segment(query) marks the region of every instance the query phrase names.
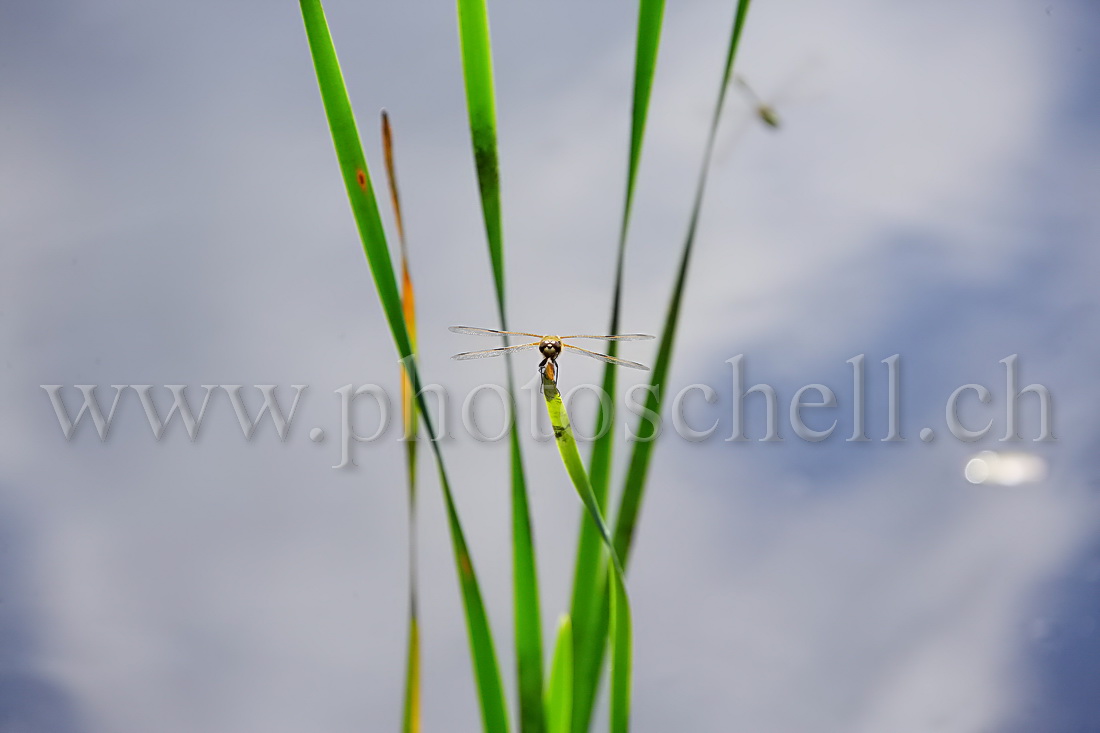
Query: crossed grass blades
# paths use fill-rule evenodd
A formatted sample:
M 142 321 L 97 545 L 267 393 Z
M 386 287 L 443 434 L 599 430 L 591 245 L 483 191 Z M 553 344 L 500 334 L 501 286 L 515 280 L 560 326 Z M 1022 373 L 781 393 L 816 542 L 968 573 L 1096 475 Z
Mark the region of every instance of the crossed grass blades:
M 511 434 L 514 609 L 519 729 L 525 732 L 578 733 L 589 730 L 608 642 L 611 648 L 610 730 L 619 733 L 629 730 L 632 643 L 630 608 L 624 578 L 655 441 L 639 441 L 633 446 L 612 532 L 606 520 L 613 451 L 612 430 L 595 444 L 587 471 L 582 463 L 555 381 L 544 374 L 544 397 L 566 471 L 583 504 L 570 612 L 559 623 L 549 680 L 544 684 L 538 580 L 518 429 Z M 325 15 L 319 0 L 299 0 L 319 88 L 346 191 L 375 286 L 403 371 L 406 434 L 416 436 L 421 425 L 429 439 L 437 436 L 420 389 L 422 382 L 416 359 L 414 298 L 393 164 L 392 132 L 386 123 L 383 131 L 391 193 L 401 249 L 401 284 L 399 288 L 370 176 Z M 491 45 L 485 0 L 457 0 L 458 26 L 472 144 L 501 331 L 506 331 L 504 248 Z M 429 441 L 443 495 L 468 634 L 483 728 L 492 733 L 507 732 L 511 725 L 491 629 L 438 441 Z M 617 332 L 621 318 L 623 267 L 636 177 L 638 171 L 664 13 L 664 0 L 639 0 L 629 160 L 608 334 Z M 725 62 L 686 235 L 650 383 L 657 386 L 667 377 L 717 128 L 750 0 L 738 0 Z M 410 519 L 410 598 L 404 731 L 420 730 L 419 643 L 415 567 L 416 441 L 408 441 L 406 449 Z M 609 343 L 603 386 L 608 395 L 615 395 L 616 341 Z M 651 390 L 646 407 L 660 414 L 662 400 Z M 600 428 L 614 418 L 614 406 L 599 416 Z M 642 438 L 653 426 L 643 420 L 637 432 Z M 509 367 L 507 384 L 514 390 Z

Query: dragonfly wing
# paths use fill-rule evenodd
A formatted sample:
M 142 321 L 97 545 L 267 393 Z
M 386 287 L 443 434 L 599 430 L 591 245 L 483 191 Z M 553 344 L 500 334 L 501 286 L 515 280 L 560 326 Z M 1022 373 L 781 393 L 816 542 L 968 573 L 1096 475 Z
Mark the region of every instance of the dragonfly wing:
M 564 347 L 573 351 L 581 353 L 592 358 L 613 364 L 643 370 L 649 370 L 649 367 L 636 362 L 626 360 L 595 352 L 568 344 L 563 344 Z
M 478 359 L 494 357 L 509 353 L 531 349 L 537 347 L 540 342 L 535 342 L 524 344 L 497 348 L 456 354 L 452 358 L 458 360 L 463 360 Z
M 735 83 L 740 87 L 744 94 L 750 98 L 754 103 L 755 107 L 764 104 L 762 100 L 748 83 L 743 76 L 737 74 L 734 78 Z
M 609 341 L 629 341 L 650 340 L 656 338 L 652 335 L 644 334 L 625 334 L 621 335 L 573 335 L 559 337 L 563 339 L 579 338 L 590 339 Z
M 453 326 L 448 328 L 452 332 L 460 334 L 486 336 L 523 336 L 541 339 L 542 335 L 530 333 L 498 330 L 461 326 Z

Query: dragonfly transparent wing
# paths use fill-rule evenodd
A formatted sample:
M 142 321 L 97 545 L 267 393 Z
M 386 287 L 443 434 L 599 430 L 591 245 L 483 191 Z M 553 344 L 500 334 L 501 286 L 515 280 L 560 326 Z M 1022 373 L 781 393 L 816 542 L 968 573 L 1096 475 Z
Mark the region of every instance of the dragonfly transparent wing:
M 448 328 L 452 332 L 460 334 L 484 336 L 524 336 L 533 338 L 542 339 L 541 335 L 532 333 L 508 331 L 461 326 L 453 326 Z
M 458 360 L 464 360 L 490 358 L 510 353 L 532 349 L 538 346 L 540 342 L 533 342 L 531 343 L 497 348 L 456 354 L 452 358 Z
M 734 78 L 735 83 L 739 86 L 744 94 L 749 97 L 756 106 L 765 105 L 761 98 L 748 83 L 744 77 L 738 74 Z
M 624 334 L 622 335 L 572 335 L 559 337 L 563 339 L 573 339 L 577 338 L 603 340 L 606 341 L 629 341 L 650 340 L 656 338 L 652 335 L 642 334 Z
M 595 359 L 617 365 L 643 370 L 649 370 L 649 367 L 636 362 L 626 360 L 595 352 L 568 344 L 563 344 L 564 347 L 573 351 L 581 353 Z

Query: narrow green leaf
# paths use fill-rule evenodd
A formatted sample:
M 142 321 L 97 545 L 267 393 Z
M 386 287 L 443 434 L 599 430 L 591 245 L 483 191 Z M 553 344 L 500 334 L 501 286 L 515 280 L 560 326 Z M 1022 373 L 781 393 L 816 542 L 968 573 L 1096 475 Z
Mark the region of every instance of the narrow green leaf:
M 622 566 L 615 550 L 612 539 L 597 502 L 578 450 L 565 407 L 555 383 L 543 374 L 543 390 L 549 417 L 564 466 L 581 500 L 603 539 L 610 560 L 608 567 L 610 582 L 613 589 L 609 612 L 610 636 L 612 643 L 610 733 L 625 733 L 629 729 L 632 646 L 632 625 Z
M 539 587 L 532 529 L 519 440 L 518 428 L 514 424 L 511 433 L 514 612 L 517 673 L 518 678 L 521 728 L 525 733 L 538 733 L 545 730 L 545 715 L 542 702 L 543 674 L 542 632 Z M 513 386 L 509 378 L 509 392 L 513 394 Z
M 620 327 L 625 251 L 633 202 L 637 173 L 639 166 L 657 57 L 665 4 L 664 0 L 640 0 L 636 44 L 630 148 L 624 203 L 619 233 L 609 334 L 619 333 Z M 603 432 L 604 426 L 613 425 L 613 415 L 600 412 L 596 433 L 599 437 L 594 444 L 590 467 L 594 489 L 603 506 L 608 487 L 613 446 L 614 431 L 610 429 Z M 617 372 L 612 364 L 606 364 L 603 381 L 603 391 L 614 399 Z M 618 342 L 611 341 L 607 346 L 609 355 L 617 356 Z
M 560 619 L 546 699 L 547 725 L 547 733 L 569 733 L 571 724 L 573 685 L 573 642 L 570 619 L 567 613 Z
M 751 0 L 738 0 L 723 72 L 712 117 L 698 179 L 687 232 L 651 378 L 646 406 L 659 415 L 663 406 L 659 389 L 664 383 L 669 373 L 684 291 L 720 120 L 731 78 L 734 62 Z M 615 532 L 615 547 L 624 561 L 628 560 L 638 516 L 644 496 L 649 465 L 656 442 L 651 439 L 655 433 L 655 426 L 651 421 L 639 420 L 638 440 L 634 443 L 617 516 Z
M 660 415 L 661 408 L 660 387 L 668 376 L 683 294 L 719 123 L 750 1 L 738 0 L 721 81 L 709 130 L 686 237 L 650 383 L 651 389 L 647 396 L 645 407 Z M 632 452 L 616 519 L 614 543 L 617 553 L 624 563 L 628 563 L 635 528 L 643 499 L 649 464 L 655 444 L 653 424 L 641 419 Z M 591 680 L 584 689 L 591 690 L 590 696 L 583 696 L 579 682 L 574 687 L 580 693 L 574 700 L 574 733 L 583 733 L 589 729 L 597 691 L 608 630 L 609 599 L 605 585 L 598 591 L 599 610 L 591 615 L 595 629 L 582 647 L 577 649 L 575 672 L 577 680 L 591 672 Z M 574 632 L 576 637 L 579 622 L 574 618 Z
M 403 712 L 402 729 L 404 733 L 420 733 L 421 729 L 420 694 L 420 662 L 419 629 L 418 617 L 415 611 L 415 600 L 412 599 L 410 614 L 406 662 L 405 698 Z
M 610 668 L 611 695 L 610 700 L 610 733 L 626 733 L 629 729 L 631 702 L 632 672 L 632 619 L 622 571 L 616 564 L 609 567 L 609 581 L 613 590 L 611 595 L 610 612 L 611 645 L 612 653 Z
M 575 564 L 572 609 L 577 651 L 573 729 L 578 732 L 587 730 L 596 698 L 607 620 L 598 621 L 603 573 L 597 528 L 588 518 L 582 516 Z M 630 148 L 624 202 L 618 242 L 610 326 L 607 333 L 614 334 L 620 331 L 624 260 L 629 224 L 664 16 L 665 0 L 640 0 L 637 25 Z M 617 373 L 613 365 L 606 364 L 601 389 L 611 398 L 610 407 L 606 412 L 601 407 L 597 421 L 596 436 L 589 464 L 593 491 L 602 511 L 607 507 L 614 442 L 614 425 Z M 609 355 L 617 356 L 618 342 L 608 343 Z
M 448 523 L 464 607 L 484 728 L 491 733 L 509 730 L 508 717 L 500 673 L 489 624 L 476 575 L 454 501 L 444 462 L 426 404 L 390 256 L 368 169 L 329 29 L 319 0 L 300 0 L 303 19 L 323 103 L 352 210 L 385 316 L 403 365 L 411 380 L 418 408 L 431 444 L 444 496 Z
M 393 267 L 366 162 L 336 54 L 319 0 L 301 0 L 300 4 L 323 103 L 348 197 L 380 301 L 401 359 L 413 353 L 403 314 Z
M 496 302 L 501 330 L 507 330 L 504 253 L 491 43 L 487 10 L 484 0 L 457 0 L 457 10 L 464 79 L 470 128 L 484 222 L 494 279 Z M 521 730 L 525 733 L 543 733 L 546 725 L 543 696 L 543 664 L 541 610 L 534 544 L 518 425 L 514 421 L 510 429 L 513 547 L 513 575 L 516 659 Z M 515 395 L 510 355 L 505 362 L 509 394 Z
M 564 404 L 555 382 L 544 374 L 542 380 L 543 391 L 552 428 L 567 472 L 590 518 L 594 523 L 614 564 L 620 566 L 615 552 L 611 535 L 594 495 L 587 472 L 584 467 Z
M 498 157 L 496 139 L 496 119 L 491 44 L 487 8 L 484 0 L 457 0 L 457 7 L 463 71 L 469 119 L 484 220 L 486 229 L 499 305 L 504 291 L 505 276 L 504 271 Z

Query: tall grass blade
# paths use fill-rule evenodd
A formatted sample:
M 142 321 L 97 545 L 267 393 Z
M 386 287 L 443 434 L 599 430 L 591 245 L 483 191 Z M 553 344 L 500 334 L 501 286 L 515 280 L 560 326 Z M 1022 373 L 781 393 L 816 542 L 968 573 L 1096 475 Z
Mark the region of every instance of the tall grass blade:
M 705 147 L 687 232 L 649 386 L 657 388 L 664 383 L 669 371 L 683 294 L 719 123 L 750 1 L 738 0 L 731 32 L 721 81 Z M 616 519 L 614 542 L 615 549 L 624 564 L 628 564 L 635 528 L 643 499 L 649 465 L 655 443 L 653 426 L 649 421 L 641 420 L 631 456 Z M 591 644 L 579 651 L 575 663 L 577 676 L 588 670 L 580 665 L 594 664 L 593 698 L 574 699 L 574 733 L 582 733 L 589 729 L 604 653 L 604 641 L 607 637 L 609 599 L 605 588 L 599 592 L 600 610 L 593 616 L 596 627 Z M 650 389 L 644 406 L 660 416 L 661 402 L 659 389 Z M 596 657 L 591 663 L 590 653 Z
M 609 729 L 611 733 L 626 733 L 629 729 L 631 702 L 632 672 L 632 621 L 622 568 L 616 562 L 609 566 L 609 579 L 612 589 L 609 620 L 611 632 L 610 695 L 610 725 Z
M 420 659 L 419 636 L 417 535 L 416 507 L 418 422 L 412 382 L 407 371 L 401 368 L 401 399 L 406 461 L 408 512 L 408 546 L 409 624 L 406 661 L 405 700 L 402 725 L 403 733 L 421 733 L 420 689 Z M 412 348 L 416 349 L 415 295 L 409 267 L 407 244 L 397 183 L 392 130 L 387 112 L 382 110 L 381 125 L 385 166 L 400 248 L 402 278 L 401 283 L 402 310 Z
M 424 396 L 390 256 L 375 196 L 343 78 L 320 0 L 299 0 L 322 100 L 349 200 L 380 301 L 399 355 L 412 384 L 412 390 L 432 448 L 444 496 L 448 523 L 463 602 L 484 729 L 492 733 L 508 730 L 509 724 L 501 677 L 490 628 L 476 575 L 454 501 L 453 494 Z
M 543 708 L 543 663 L 541 609 L 534 543 L 517 425 L 513 424 L 511 432 L 513 560 L 514 608 L 517 674 L 518 680 L 521 730 L 525 733 L 540 733 L 545 730 L 545 712 Z M 514 387 L 509 373 L 509 393 L 514 395 Z
M 573 641 L 569 616 L 567 614 L 562 616 L 558 629 L 546 697 L 547 729 L 548 733 L 569 733 L 571 725 L 573 686 Z
M 610 632 L 612 643 L 610 720 L 610 733 L 625 733 L 629 729 L 632 649 L 632 626 L 629 602 L 626 592 L 622 566 L 615 550 L 611 536 L 598 505 L 576 444 L 565 407 L 555 383 L 543 375 L 543 390 L 549 417 L 564 466 L 581 500 L 599 531 L 609 556 L 608 575 L 612 591 L 609 614 Z
M 505 282 L 498 156 L 496 138 L 496 117 L 491 45 L 486 0 L 456 0 L 463 71 L 469 121 L 485 226 L 489 246 L 495 286 L 498 294 L 503 294 Z M 498 297 L 498 307 L 503 299 Z
M 600 610 L 600 586 L 603 575 L 600 557 L 600 538 L 595 524 L 582 516 L 576 558 L 571 609 L 577 654 L 573 731 L 587 731 L 598 689 L 605 625 L 594 618 Z M 635 187 L 640 160 L 664 14 L 665 0 L 640 0 L 638 11 L 629 158 L 624 201 L 617 251 L 611 317 L 608 333 L 614 334 L 620 331 L 624 260 Z M 614 442 L 614 425 L 617 370 L 610 364 L 606 364 L 601 388 L 611 398 L 609 411 L 600 410 L 589 467 L 593 492 L 602 511 L 607 507 Z M 609 342 L 608 354 L 617 357 L 618 342 Z
M 751 0 L 738 0 L 723 72 L 712 117 L 697 183 L 688 227 L 653 370 L 645 406 L 660 415 L 662 404 L 659 387 L 664 384 L 669 372 L 684 292 L 720 120 L 731 78 L 735 59 Z M 615 546 L 624 562 L 628 560 L 647 481 L 648 469 L 656 442 L 653 438 L 656 429 L 651 421 L 641 420 L 632 452 L 617 515 L 615 530 Z
M 464 80 L 470 128 L 484 222 L 494 279 L 496 302 L 501 330 L 507 330 L 504 254 L 492 55 L 487 8 L 484 0 L 457 0 L 457 10 Z M 516 659 L 521 730 L 525 733 L 543 733 L 546 725 L 543 695 L 543 664 L 541 611 L 536 559 L 518 425 L 513 421 L 510 434 L 513 545 L 513 575 Z M 506 369 L 509 394 L 515 394 L 510 355 L 506 355 Z
M 421 733 L 421 711 L 419 622 L 418 616 L 414 610 L 410 610 L 406 668 L 405 697 L 402 720 L 402 732 L 407 733 Z M 410 598 L 410 606 L 415 605 Z

